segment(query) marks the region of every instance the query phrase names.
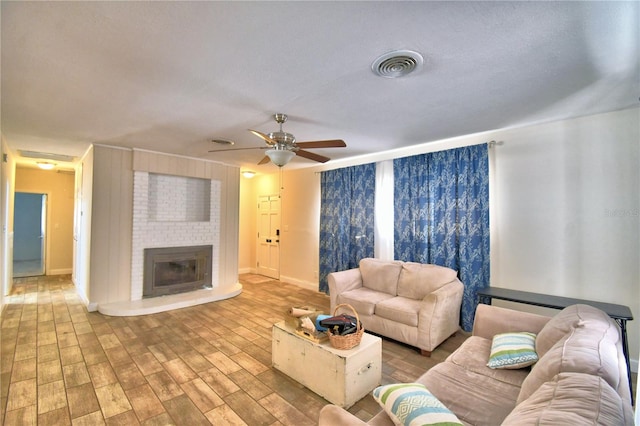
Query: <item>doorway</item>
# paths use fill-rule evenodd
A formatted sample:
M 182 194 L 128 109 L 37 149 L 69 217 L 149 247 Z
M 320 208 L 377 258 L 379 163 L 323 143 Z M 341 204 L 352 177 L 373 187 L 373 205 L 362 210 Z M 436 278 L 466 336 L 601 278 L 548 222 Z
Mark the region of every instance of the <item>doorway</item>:
M 266 195 L 258 197 L 258 221 L 257 264 L 257 273 L 275 279 L 279 279 L 279 267 L 280 219 L 280 195 Z
M 45 275 L 45 244 L 47 209 L 47 194 L 37 193 L 16 192 L 14 202 L 14 228 L 13 251 L 13 278 Z

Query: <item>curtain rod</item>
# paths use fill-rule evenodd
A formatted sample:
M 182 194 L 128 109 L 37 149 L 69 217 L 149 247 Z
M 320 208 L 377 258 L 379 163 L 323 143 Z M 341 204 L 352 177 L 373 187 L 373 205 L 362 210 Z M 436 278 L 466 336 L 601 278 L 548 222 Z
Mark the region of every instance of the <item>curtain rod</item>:
M 504 145 L 504 141 L 498 141 L 492 140 L 488 142 L 487 141 L 488 148 L 492 148 L 496 146 L 500 146 Z M 316 175 L 320 175 L 323 171 L 317 171 L 313 173 Z M 387 160 L 382 160 L 385 161 Z

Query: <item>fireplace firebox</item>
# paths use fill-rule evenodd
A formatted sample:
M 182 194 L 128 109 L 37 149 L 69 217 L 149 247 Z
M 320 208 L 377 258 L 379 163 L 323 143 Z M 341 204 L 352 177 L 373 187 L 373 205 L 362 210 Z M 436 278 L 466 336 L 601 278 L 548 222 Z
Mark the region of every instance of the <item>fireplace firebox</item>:
M 151 248 L 144 249 L 143 292 L 143 298 L 153 297 L 186 292 L 206 288 L 211 288 L 212 281 L 211 277 L 212 265 L 212 246 L 202 246 Z

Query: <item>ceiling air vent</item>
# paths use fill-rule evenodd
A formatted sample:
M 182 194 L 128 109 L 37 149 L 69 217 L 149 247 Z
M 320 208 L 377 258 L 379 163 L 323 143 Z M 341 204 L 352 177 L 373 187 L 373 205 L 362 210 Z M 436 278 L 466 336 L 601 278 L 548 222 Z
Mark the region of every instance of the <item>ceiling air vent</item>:
M 211 142 L 221 145 L 234 145 L 235 143 L 234 141 L 227 139 L 219 138 L 215 138 L 217 139 L 212 139 Z
M 30 151 L 24 150 L 18 150 L 21 157 L 30 158 L 40 159 L 44 159 L 56 161 L 60 161 L 71 162 L 75 160 L 75 157 L 68 155 L 51 153 Z
M 377 58 L 372 64 L 372 70 L 376 75 L 387 78 L 397 78 L 405 76 L 416 70 L 418 68 L 423 64 L 423 58 L 418 52 L 407 50 L 399 50 L 395 51 L 389 52 Z

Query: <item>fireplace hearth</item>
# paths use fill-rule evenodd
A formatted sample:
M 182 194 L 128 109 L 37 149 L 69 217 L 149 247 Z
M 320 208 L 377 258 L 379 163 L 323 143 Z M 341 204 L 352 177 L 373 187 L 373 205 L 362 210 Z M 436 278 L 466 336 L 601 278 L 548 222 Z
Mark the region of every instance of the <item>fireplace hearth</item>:
M 212 265 L 212 245 L 202 246 L 152 248 L 144 249 L 143 292 L 143 298 L 147 298 L 167 295 L 187 292 L 211 287 L 212 281 L 211 277 Z

